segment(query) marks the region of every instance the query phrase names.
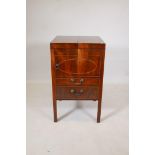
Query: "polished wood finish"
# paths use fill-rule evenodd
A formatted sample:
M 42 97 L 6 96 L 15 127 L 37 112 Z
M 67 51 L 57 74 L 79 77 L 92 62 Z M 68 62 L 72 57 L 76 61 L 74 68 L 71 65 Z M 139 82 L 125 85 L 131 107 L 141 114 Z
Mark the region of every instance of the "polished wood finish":
M 93 36 L 92 37 L 86 36 L 58 36 L 50 43 L 51 59 L 51 66 L 52 82 L 53 100 L 54 122 L 58 121 L 57 120 L 57 105 L 56 101 L 59 100 L 98 100 L 97 122 L 100 122 L 101 111 L 102 93 L 103 78 L 104 68 L 105 48 L 105 44 L 99 37 Z
M 95 56 L 93 55 L 98 56 L 103 56 L 104 52 L 103 54 L 103 49 L 96 49 L 98 48 L 94 49 L 88 48 L 90 49 L 83 48 L 79 49 L 81 48 L 77 49 L 72 49 L 68 48 L 64 49 L 66 48 L 59 49 L 61 48 L 56 48 L 54 51 L 55 56 L 57 56 L 68 55 L 66 56 L 70 55 L 74 56 L 78 56 L 79 52 L 82 56 L 83 55 L 87 53 L 89 53 L 89 56 Z M 80 49 L 80 53 L 79 51 Z

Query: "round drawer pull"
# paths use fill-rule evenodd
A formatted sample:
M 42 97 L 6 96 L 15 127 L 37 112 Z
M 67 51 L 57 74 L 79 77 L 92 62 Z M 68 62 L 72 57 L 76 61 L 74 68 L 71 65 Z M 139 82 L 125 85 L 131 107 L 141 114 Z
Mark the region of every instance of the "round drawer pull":
M 71 88 L 70 93 L 74 93 L 75 91 L 76 90 L 72 89 Z
M 73 82 L 76 80 L 73 78 L 71 78 L 70 81 Z
M 82 89 L 80 89 L 80 93 L 83 93 L 85 91 Z

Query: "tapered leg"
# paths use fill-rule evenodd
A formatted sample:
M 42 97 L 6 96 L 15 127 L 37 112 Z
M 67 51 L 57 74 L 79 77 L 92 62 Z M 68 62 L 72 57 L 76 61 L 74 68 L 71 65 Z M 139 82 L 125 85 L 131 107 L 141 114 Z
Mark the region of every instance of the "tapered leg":
M 54 122 L 57 122 L 57 103 L 55 99 L 53 99 L 53 108 L 54 118 Z
M 101 110 L 101 100 L 98 100 L 98 105 L 97 118 L 97 123 L 100 123 Z

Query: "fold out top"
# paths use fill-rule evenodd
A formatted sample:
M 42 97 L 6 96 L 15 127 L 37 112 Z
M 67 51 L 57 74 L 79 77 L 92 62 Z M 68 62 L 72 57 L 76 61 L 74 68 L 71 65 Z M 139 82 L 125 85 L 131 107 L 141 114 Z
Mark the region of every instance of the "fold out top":
M 54 48 L 104 48 L 105 46 L 105 44 L 101 38 L 97 36 L 56 36 L 51 42 L 51 47 Z

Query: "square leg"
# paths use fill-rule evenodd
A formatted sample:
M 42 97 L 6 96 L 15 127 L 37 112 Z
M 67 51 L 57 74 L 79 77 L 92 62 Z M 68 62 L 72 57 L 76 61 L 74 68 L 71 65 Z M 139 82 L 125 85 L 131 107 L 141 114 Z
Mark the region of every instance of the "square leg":
M 57 122 L 57 102 L 54 98 L 53 101 L 53 108 L 54 118 L 54 122 Z
M 98 100 L 98 104 L 97 115 L 97 123 L 100 123 L 101 111 L 101 100 Z

